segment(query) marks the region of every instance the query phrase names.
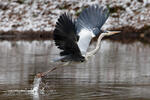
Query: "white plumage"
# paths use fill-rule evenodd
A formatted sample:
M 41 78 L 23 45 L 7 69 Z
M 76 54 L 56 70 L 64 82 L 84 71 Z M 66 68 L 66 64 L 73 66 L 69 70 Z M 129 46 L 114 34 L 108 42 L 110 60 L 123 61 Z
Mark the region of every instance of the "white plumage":
M 89 30 L 85 28 L 81 30 L 78 35 L 80 36 L 79 41 L 77 43 L 82 55 L 85 56 L 86 53 L 89 46 L 90 42 L 93 37 L 95 37 L 95 36 L 92 31 Z

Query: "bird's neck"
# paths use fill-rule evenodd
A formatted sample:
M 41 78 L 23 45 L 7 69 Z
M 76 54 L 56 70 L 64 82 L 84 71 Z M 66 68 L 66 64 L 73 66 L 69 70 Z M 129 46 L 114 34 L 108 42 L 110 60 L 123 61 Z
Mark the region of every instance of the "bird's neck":
M 98 38 L 97 42 L 96 47 L 95 49 L 91 51 L 86 54 L 86 58 L 88 58 L 90 56 L 94 55 L 100 48 L 101 41 L 103 37 L 107 35 L 106 33 L 101 33 L 101 34 Z

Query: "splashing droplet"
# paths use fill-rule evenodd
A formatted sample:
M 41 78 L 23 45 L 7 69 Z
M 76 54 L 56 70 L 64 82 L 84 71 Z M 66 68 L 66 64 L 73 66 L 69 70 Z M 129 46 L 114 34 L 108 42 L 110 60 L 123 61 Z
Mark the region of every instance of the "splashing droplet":
M 41 77 L 37 77 L 37 75 L 34 79 L 33 85 L 34 83 L 33 87 L 33 91 L 32 89 L 33 92 L 38 92 L 39 90 L 39 86 L 41 82 Z

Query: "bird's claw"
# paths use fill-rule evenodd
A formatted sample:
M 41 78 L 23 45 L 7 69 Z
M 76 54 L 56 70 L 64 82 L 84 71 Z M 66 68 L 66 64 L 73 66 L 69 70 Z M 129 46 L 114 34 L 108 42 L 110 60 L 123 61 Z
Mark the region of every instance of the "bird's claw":
M 44 76 L 43 73 L 38 73 L 36 76 L 39 78 L 43 77 Z

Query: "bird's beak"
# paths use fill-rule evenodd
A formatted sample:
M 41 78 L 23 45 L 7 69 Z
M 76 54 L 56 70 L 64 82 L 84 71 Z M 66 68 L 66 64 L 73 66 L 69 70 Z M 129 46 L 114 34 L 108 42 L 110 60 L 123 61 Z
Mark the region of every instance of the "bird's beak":
M 121 32 L 119 31 L 107 31 L 107 34 L 110 35 L 116 34 Z

